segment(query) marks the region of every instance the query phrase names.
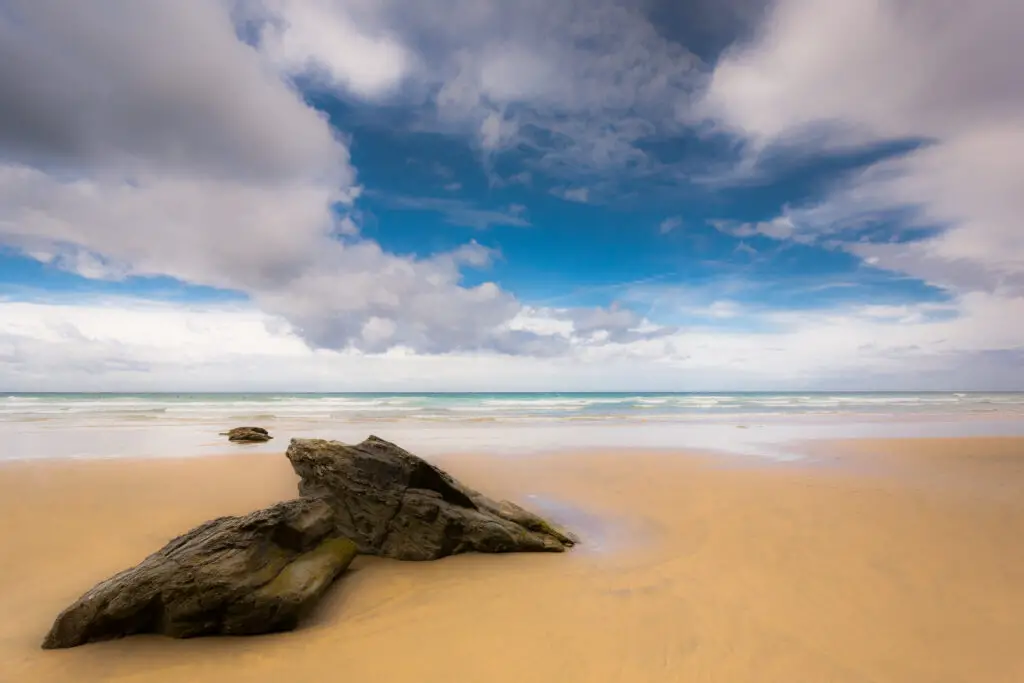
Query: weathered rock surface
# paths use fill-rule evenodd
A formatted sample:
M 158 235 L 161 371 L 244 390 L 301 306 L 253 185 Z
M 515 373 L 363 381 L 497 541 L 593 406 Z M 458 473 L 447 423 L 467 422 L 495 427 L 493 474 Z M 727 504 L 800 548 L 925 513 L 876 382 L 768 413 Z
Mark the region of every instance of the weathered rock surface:
M 137 565 L 98 584 L 58 616 L 42 647 L 63 648 L 140 633 L 155 633 L 182 638 L 213 634 L 242 635 L 293 629 L 359 552 L 407 560 L 428 560 L 462 552 L 562 551 L 576 543 L 576 538 L 513 503 L 495 501 L 457 482 L 447 473 L 391 443 L 372 436 L 356 446 L 316 439 L 292 439 L 286 454 L 300 478 L 300 497 L 241 517 L 222 517 L 205 523 L 176 538 Z
M 254 634 L 293 629 L 358 552 L 355 543 L 339 536 L 332 506 L 311 497 L 284 502 L 242 517 L 223 517 L 206 522 L 172 541 L 136 566 L 99 583 L 58 616 L 42 647 L 62 648 L 139 633 L 156 633 L 182 638 L 213 634 Z
M 236 442 L 266 442 L 273 438 L 265 428 L 259 427 L 237 427 L 221 434 L 228 436 L 229 441 Z
M 360 552 L 407 560 L 428 560 L 462 552 L 563 551 L 577 542 L 575 538 L 532 513 L 512 503 L 495 501 L 461 484 L 445 472 L 416 456 L 387 441 L 371 436 L 360 444 L 352 445 L 318 439 L 292 439 L 286 454 L 301 479 L 299 489 L 301 496 L 327 501 L 334 508 L 337 533 L 356 542 Z

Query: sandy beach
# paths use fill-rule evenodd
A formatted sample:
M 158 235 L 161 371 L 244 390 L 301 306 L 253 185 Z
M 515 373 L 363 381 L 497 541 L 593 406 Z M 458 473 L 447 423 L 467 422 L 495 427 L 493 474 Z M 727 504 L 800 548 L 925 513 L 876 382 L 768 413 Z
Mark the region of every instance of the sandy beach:
M 60 651 L 41 651 L 38 646 L 56 614 L 94 583 L 142 559 L 173 536 L 213 516 L 242 513 L 295 495 L 296 478 L 284 456 L 265 453 L 188 458 L 20 462 L 0 465 L 0 512 L 3 552 L 0 558 L 0 671 L 1 681 L 229 681 L 520 682 L 682 681 L 999 683 L 1024 680 L 1024 438 L 971 438 L 815 443 L 809 460 L 781 463 L 745 457 L 659 451 L 569 452 L 513 457 L 459 455 L 430 458 L 479 490 L 533 507 L 581 533 L 585 544 L 565 555 L 465 555 L 423 564 L 360 557 L 301 630 L 281 635 L 181 641 L 145 636 Z

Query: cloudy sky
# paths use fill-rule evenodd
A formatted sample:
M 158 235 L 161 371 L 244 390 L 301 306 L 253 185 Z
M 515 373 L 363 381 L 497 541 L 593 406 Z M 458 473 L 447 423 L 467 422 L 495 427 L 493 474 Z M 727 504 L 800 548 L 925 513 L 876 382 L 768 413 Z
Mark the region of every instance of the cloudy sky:
M 0 390 L 453 390 L 1024 389 L 1024 3 L 1015 0 L 373 0 L 0 0 Z

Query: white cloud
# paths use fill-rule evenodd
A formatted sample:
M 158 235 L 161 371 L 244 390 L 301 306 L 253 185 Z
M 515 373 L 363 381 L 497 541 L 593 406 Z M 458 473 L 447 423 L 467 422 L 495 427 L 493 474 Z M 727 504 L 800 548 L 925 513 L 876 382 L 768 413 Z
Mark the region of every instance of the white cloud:
M 996 127 L 979 128 L 890 164 L 892 173 L 888 179 L 874 175 L 865 175 L 860 182 L 857 193 L 874 199 L 871 205 L 885 207 L 907 205 L 920 207 L 915 220 L 924 225 L 945 227 L 936 237 L 899 246 L 883 245 L 853 248 L 859 253 L 877 257 L 880 266 L 903 271 L 929 281 L 967 289 L 996 289 L 1007 286 L 1024 292 L 1024 233 L 1019 219 L 1024 213 L 1024 119 L 1023 112 L 1012 128 Z M 835 201 L 839 207 L 849 209 L 848 199 L 841 194 Z
M 514 4 L 496 0 L 438 0 L 418 4 L 393 0 L 271 0 L 278 19 L 263 25 L 262 51 L 287 70 L 302 72 L 316 64 L 339 93 L 367 99 L 391 98 L 419 108 L 422 126 L 469 133 L 486 155 L 513 148 L 530 150 L 546 172 L 567 174 L 584 170 L 607 170 L 647 160 L 635 143 L 659 128 L 676 126 L 674 112 L 698 79 L 697 61 L 684 47 L 664 37 L 650 21 L 642 3 L 613 0 L 526 0 Z M 266 19 L 249 7 L 250 20 Z
M 1015 65 L 1020 53 L 1019 40 L 1024 29 L 1024 7 L 1014 0 L 983 0 L 969 6 L 954 2 L 921 0 L 884 0 L 880 2 L 780 0 L 766 18 L 755 40 L 732 51 L 716 68 L 703 106 L 705 111 L 723 116 L 728 123 L 759 138 L 775 139 L 800 132 L 801 128 L 829 124 L 846 129 L 838 141 L 866 140 L 924 135 L 942 138 L 991 124 L 1018 119 L 1024 92 L 1024 77 Z M 977 42 L 978 36 L 986 36 L 983 45 Z
M 959 316 L 939 315 L 935 305 L 855 308 L 823 314 L 809 312 L 769 313 L 776 329 L 755 335 L 707 326 L 668 334 L 625 337 L 595 344 L 586 319 L 572 320 L 550 311 L 522 311 L 511 326 L 566 340 L 558 357 L 508 357 L 491 352 L 417 353 L 403 346 L 375 356 L 353 351 L 310 350 L 288 322 L 246 306 L 161 304 L 128 300 L 60 303 L 0 301 L 0 385 L 7 390 L 308 390 L 683 390 L 920 388 L 925 389 L 1012 388 L 1024 380 L 1024 348 L 1018 343 L 1024 331 L 1024 299 L 977 294 L 964 297 L 949 309 Z M 360 332 L 369 338 L 390 337 L 396 329 L 385 320 L 370 318 Z M 738 310 L 724 301 L 713 309 L 727 319 Z M 622 311 L 595 312 L 591 319 L 622 317 Z M 601 320 L 597 333 L 606 335 L 608 320 Z
M 756 249 L 745 242 L 741 241 L 734 249 L 734 253 L 741 253 L 746 254 L 752 257 L 757 255 L 758 253 Z
M 0 150 L 7 161 L 26 163 L 60 171 L 64 176 L 81 164 L 128 174 L 160 168 L 163 172 L 244 179 L 255 182 L 317 180 L 346 187 L 353 182 L 347 149 L 334 136 L 323 116 L 307 106 L 265 66 L 256 51 L 237 40 L 233 26 L 221 3 L 191 0 L 130 3 L 107 0 L 71 4 L 57 0 L 11 0 L 0 14 L 0 87 L 5 104 L 0 110 Z M 186 35 L 188 49 L 181 48 Z
M 447 222 L 453 225 L 475 228 L 482 230 L 496 225 L 500 226 L 529 227 L 531 223 L 524 217 L 525 207 L 514 204 L 502 209 L 491 209 L 481 208 L 468 201 L 448 198 L 382 195 L 381 199 L 391 208 L 401 210 L 441 212 Z
M 385 341 L 436 351 L 504 344 L 502 326 L 520 307 L 513 297 L 489 283 L 471 288 L 460 287 L 461 267 L 487 267 L 492 254 L 475 243 L 428 259 L 398 258 L 366 239 L 343 243 L 330 238 L 335 225 L 328 209 L 331 191 L 313 186 L 266 188 L 231 182 L 215 182 L 154 176 L 131 185 L 115 180 L 81 180 L 66 184 L 30 168 L 0 171 L 0 239 L 84 276 L 118 278 L 128 275 L 169 275 L 191 283 L 244 291 L 268 311 L 287 317 L 313 345 L 338 348 L 350 343 L 380 351 Z M 390 337 L 363 334 L 364 324 L 388 320 L 395 329 Z
M 569 188 L 554 190 L 551 192 L 559 197 L 568 201 L 579 203 L 587 203 L 590 198 L 590 190 L 586 187 L 576 187 L 574 188 Z
M 675 217 L 670 217 L 663 220 L 659 225 L 659 234 L 667 234 L 683 226 L 683 220 L 677 216 Z
M 484 114 L 479 127 L 480 146 L 487 151 L 493 151 L 508 145 L 510 141 L 514 139 L 518 129 L 518 125 L 514 120 L 506 118 L 503 112 L 496 111 L 489 111 Z
M 737 317 L 742 311 L 742 306 L 732 301 L 724 300 L 720 300 L 712 303 L 708 308 L 707 313 L 714 318 L 727 319 Z
M 100 255 L 111 262 L 109 275 L 168 275 L 190 282 L 232 289 L 251 290 L 285 284 L 306 266 L 309 258 L 326 240 L 334 222 L 327 206 L 343 196 L 328 186 L 302 184 L 265 186 L 236 180 L 214 180 L 155 172 L 135 176 L 131 181 L 119 174 L 96 174 L 67 181 L 31 167 L 0 165 L 0 239 L 36 255 Z M 64 263 L 86 277 L 100 275 L 93 269 L 76 268 L 74 259 Z
M 27 389 L 62 380 L 71 388 L 187 384 L 219 388 L 238 375 L 269 388 L 334 387 L 345 377 L 360 387 L 586 388 L 756 384 L 795 386 L 887 376 L 969 380 L 981 359 L 1020 352 L 1024 253 L 1017 221 L 1024 208 L 1024 77 L 1017 67 L 1023 11 L 1019 2 L 988 0 L 980 4 L 894 0 L 883 2 L 778 0 L 756 39 L 721 60 L 699 112 L 748 137 L 756 150 L 779 142 L 818 150 L 907 136 L 932 137 L 933 144 L 868 171 L 817 207 L 793 207 L 771 222 L 719 226 L 729 234 L 838 244 L 881 266 L 901 270 L 949 288 L 956 295 L 949 310 L 869 308 L 787 315 L 748 311 L 723 296 L 699 313 L 709 321 L 680 333 L 665 329 L 626 309 L 531 309 L 492 283 L 463 287 L 460 269 L 486 267 L 495 254 L 475 244 L 422 260 L 390 254 L 360 235 L 351 205 L 361 193 L 344 136 L 302 98 L 287 77 L 304 75 L 353 98 L 433 107 L 421 126 L 470 133 L 489 155 L 514 147 L 532 154 L 545 173 L 564 173 L 565 199 L 588 202 L 601 186 L 591 177 L 650 162 L 636 142 L 653 133 L 674 131 L 700 76 L 694 56 L 653 27 L 639 2 L 567 0 L 398 2 L 394 0 L 280 0 L 233 4 L 244 20 L 259 20 L 253 46 L 239 40 L 224 2 L 158 0 L 143 3 L 12 0 L 0 17 L 0 243 L 92 279 L 158 274 L 245 292 L 259 310 L 5 304 L 0 319 L 0 378 Z M 937 237 L 910 243 L 851 243 L 848 237 L 881 213 L 914 206 L 918 223 L 946 227 Z M 449 199 L 407 198 L 407 208 L 439 211 L 458 226 L 530 225 L 523 209 L 492 210 Z M 748 318 L 771 326 L 766 334 L 724 332 L 725 322 Z M 538 358 L 503 358 L 498 352 L 532 354 Z M 542 376 L 548 387 L 524 386 Z
M 748 136 L 755 150 L 780 143 L 809 150 L 842 147 L 901 138 L 928 138 L 930 144 L 868 170 L 822 203 L 746 229 L 778 239 L 813 239 L 825 235 L 843 242 L 844 234 L 898 211 L 912 211 L 917 225 L 943 229 L 936 237 L 903 244 L 853 244 L 846 247 L 883 267 L 899 270 L 955 290 L 1019 288 L 1024 284 L 1024 233 L 1018 224 L 1024 209 L 1024 72 L 1017 67 L 1024 55 L 1024 4 L 1013 0 L 985 0 L 971 4 L 917 0 L 886 0 L 882 2 L 779 0 L 753 42 L 735 50 L 719 63 L 699 111 Z
M 345 143 L 257 51 L 239 40 L 226 3 L 162 0 L 132 5 L 106 0 L 70 8 L 55 0 L 18 0 L 0 13 L 0 87 L 14 105 L 0 111 L 0 244 L 86 277 L 116 279 L 134 275 L 167 275 L 183 281 L 244 292 L 269 313 L 285 317 L 311 345 L 332 348 L 356 347 L 379 351 L 397 344 L 429 352 L 487 348 L 513 353 L 531 353 L 551 342 L 507 326 L 522 306 L 492 283 L 463 288 L 460 268 L 487 266 L 491 254 L 475 244 L 427 259 L 395 256 L 363 238 L 348 212 L 360 192 Z M 325 31 L 307 45 L 317 52 L 330 48 L 340 29 L 327 21 L 328 5 L 276 2 L 270 7 L 286 14 L 281 41 L 305 41 L 302 31 Z M 490 224 L 529 225 L 521 211 L 502 213 L 451 202 L 440 207 L 455 222 L 483 227 Z M 336 76 L 366 57 L 387 57 L 387 49 L 356 41 L 327 56 Z M 368 95 L 386 84 L 389 72 L 373 73 L 348 83 Z M 181 36 L 189 36 L 189 49 L 182 51 Z
M 259 45 L 261 52 L 286 73 L 319 77 L 331 85 L 362 98 L 374 99 L 385 96 L 395 90 L 413 67 L 413 57 L 399 41 L 385 30 L 368 28 L 365 13 L 358 12 L 360 3 L 325 0 L 264 0 L 263 7 L 271 12 L 272 20 L 263 24 L 260 34 Z
M 772 220 L 749 223 L 721 220 L 714 220 L 710 222 L 713 227 L 721 233 L 740 238 L 745 238 L 759 235 L 778 240 L 812 241 L 801 231 L 801 227 L 807 227 L 806 223 L 795 216 L 804 216 L 808 212 L 795 212 L 787 207 L 783 213 Z M 821 228 L 810 228 L 813 239 L 821 234 Z

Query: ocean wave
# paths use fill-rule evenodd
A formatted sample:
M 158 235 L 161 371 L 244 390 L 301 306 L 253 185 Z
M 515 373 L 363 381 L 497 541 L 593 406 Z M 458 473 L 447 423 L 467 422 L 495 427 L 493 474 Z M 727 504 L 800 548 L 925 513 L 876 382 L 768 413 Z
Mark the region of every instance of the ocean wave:
M 1024 393 L 1006 394 L 950 392 L 914 394 L 905 392 L 896 394 L 732 393 L 652 394 L 389 394 L 212 395 L 208 394 L 52 395 L 7 395 L 0 404 L 0 422 L 34 421 L 115 424 L 121 421 L 228 424 L 237 422 L 290 421 L 356 422 L 361 421 L 469 422 L 647 421 L 685 420 L 718 417 L 830 415 L 886 416 L 997 413 L 1024 417 Z

